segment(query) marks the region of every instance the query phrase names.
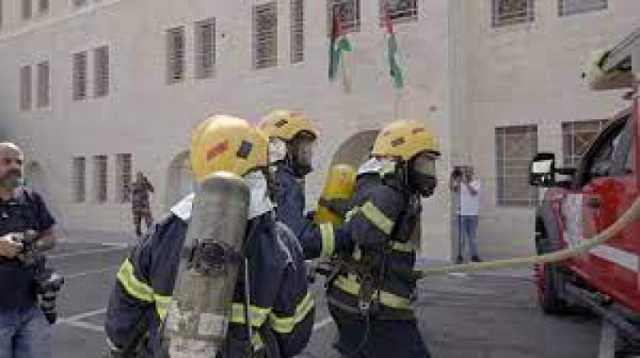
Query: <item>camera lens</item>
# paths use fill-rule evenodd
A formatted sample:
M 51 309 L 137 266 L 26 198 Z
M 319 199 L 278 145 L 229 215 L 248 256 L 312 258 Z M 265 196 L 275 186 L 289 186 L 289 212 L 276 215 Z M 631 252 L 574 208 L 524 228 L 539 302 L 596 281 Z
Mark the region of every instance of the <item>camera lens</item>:
M 54 272 L 50 269 L 46 269 L 36 280 L 37 286 L 37 291 L 39 294 L 40 303 L 39 301 L 40 308 L 45 316 L 45 317 L 50 324 L 54 324 L 57 319 L 56 305 L 57 293 L 60 290 L 64 283 L 64 277 Z
M 57 293 L 54 291 L 46 291 L 40 295 L 40 307 L 48 322 L 51 324 L 55 323 L 56 319 L 57 319 L 56 304 Z

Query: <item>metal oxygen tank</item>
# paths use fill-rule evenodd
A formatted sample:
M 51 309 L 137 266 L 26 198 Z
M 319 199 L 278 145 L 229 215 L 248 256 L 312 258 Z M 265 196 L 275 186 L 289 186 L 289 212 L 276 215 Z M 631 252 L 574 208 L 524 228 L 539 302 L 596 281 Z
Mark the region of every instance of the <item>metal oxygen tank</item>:
M 356 170 L 348 164 L 336 164 L 329 171 L 323 190 L 320 197 L 325 200 L 339 199 L 346 200 L 350 200 L 354 193 L 356 177 Z M 342 224 L 343 219 L 319 203 L 314 219 L 317 224 L 328 223 L 338 226 Z
M 174 293 L 168 311 L 164 334 L 165 345 L 171 358 L 213 358 L 221 348 L 226 335 L 230 307 L 236 283 L 239 268 L 243 261 L 241 250 L 245 236 L 250 198 L 250 190 L 242 178 L 230 173 L 217 172 L 204 180 L 193 201 L 192 213 L 179 266 Z

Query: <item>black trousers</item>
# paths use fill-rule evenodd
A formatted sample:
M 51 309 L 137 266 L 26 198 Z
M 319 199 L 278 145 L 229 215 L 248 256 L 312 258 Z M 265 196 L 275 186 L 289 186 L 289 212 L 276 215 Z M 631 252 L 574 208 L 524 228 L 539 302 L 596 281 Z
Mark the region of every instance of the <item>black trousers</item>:
M 417 322 L 413 320 L 369 320 L 368 325 L 363 316 L 346 312 L 330 305 L 330 311 L 336 323 L 338 330 L 338 337 L 335 347 L 344 357 L 371 358 L 430 358 L 430 354 L 417 326 Z

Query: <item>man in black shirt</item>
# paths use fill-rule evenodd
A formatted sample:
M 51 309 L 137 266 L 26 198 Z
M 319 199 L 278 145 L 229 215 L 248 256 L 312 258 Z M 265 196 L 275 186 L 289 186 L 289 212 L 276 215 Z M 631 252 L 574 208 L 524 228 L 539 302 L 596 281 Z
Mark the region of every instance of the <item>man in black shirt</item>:
M 51 356 L 49 325 L 37 303 L 33 268 L 26 266 L 18 259 L 24 247 L 18 238 L 29 229 L 37 233 L 35 248 L 39 251 L 48 250 L 54 246 L 56 238 L 52 230 L 55 222 L 39 194 L 22 187 L 23 159 L 22 151 L 14 143 L 0 143 L 0 293 L 0 358 L 46 358 Z

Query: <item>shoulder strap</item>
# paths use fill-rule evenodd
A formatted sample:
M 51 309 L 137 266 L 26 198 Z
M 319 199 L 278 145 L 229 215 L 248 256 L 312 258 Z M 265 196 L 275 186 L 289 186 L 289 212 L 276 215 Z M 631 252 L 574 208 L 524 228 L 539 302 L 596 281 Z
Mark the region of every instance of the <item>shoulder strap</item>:
M 21 187 L 18 193 L 18 197 L 21 202 L 23 201 L 29 204 L 35 203 L 31 193 L 29 189 L 25 187 Z

